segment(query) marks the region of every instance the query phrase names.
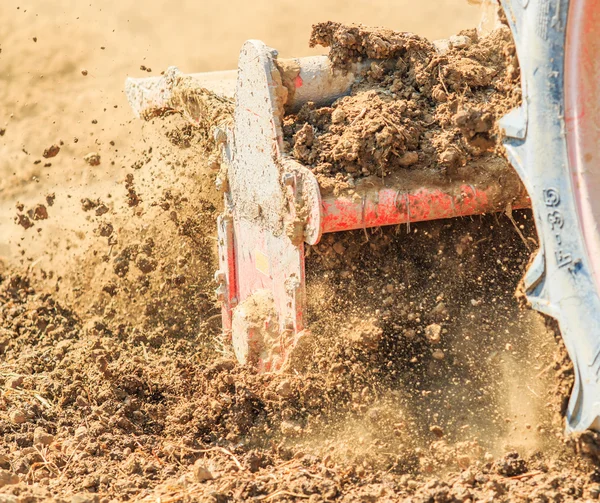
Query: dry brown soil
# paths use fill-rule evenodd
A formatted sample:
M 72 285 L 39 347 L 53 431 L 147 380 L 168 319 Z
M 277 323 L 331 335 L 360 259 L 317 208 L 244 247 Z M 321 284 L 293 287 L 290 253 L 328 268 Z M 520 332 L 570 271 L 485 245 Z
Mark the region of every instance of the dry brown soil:
M 193 128 L 176 113 L 145 122 L 133 121 L 120 89 L 126 74 L 147 75 L 175 63 L 188 72 L 229 68 L 244 38 L 263 38 L 286 56 L 307 54 L 310 24 L 327 19 L 389 26 L 436 38 L 476 25 L 479 11 L 465 3 L 439 2 L 301 2 L 189 3 L 177 10 L 170 2 L 3 1 L 0 5 L 0 130 L 0 422 L 0 502 L 69 501 L 430 501 L 569 501 L 600 496 L 600 476 L 591 462 L 576 453 L 563 437 L 561 416 L 572 373 L 556 333 L 535 314 L 519 306 L 514 294 L 536 240 L 530 213 L 520 212 L 331 236 L 307 251 L 310 320 L 314 335 L 309 355 L 297 373 L 260 375 L 235 363 L 228 344 L 220 338 L 220 311 L 213 295 L 215 220 L 221 205 L 210 155 L 216 146 L 208 128 Z M 572 442 L 580 452 L 593 453 L 593 442 Z M 227 115 L 225 110 L 211 118 L 217 124 Z
M 440 48 L 420 36 L 383 29 L 372 29 L 364 26 L 327 22 L 314 26 L 310 43 L 330 48 L 329 57 L 335 69 L 343 69 L 360 61 L 374 60 L 358 77 L 349 94 L 327 106 L 318 107 L 309 102 L 297 113 L 286 117 L 284 128 L 288 148 L 292 155 L 316 174 L 323 191 L 353 190 L 357 183 L 366 177 L 378 178 L 386 184 L 391 178 L 402 180 L 420 173 L 420 183 L 442 185 L 456 179 L 473 182 L 484 173 L 490 178 L 502 176 L 507 193 L 519 194 L 519 182 L 503 156 L 497 120 L 521 103 L 520 73 L 510 29 L 503 25 L 489 33 L 480 35 L 475 29 L 465 30 L 452 37 Z

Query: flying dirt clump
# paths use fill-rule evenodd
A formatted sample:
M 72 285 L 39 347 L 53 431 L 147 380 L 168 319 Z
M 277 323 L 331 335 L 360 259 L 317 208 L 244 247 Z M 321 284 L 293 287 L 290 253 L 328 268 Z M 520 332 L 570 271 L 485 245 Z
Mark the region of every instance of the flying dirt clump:
M 44 158 L 52 158 L 59 154 L 60 149 L 59 145 L 54 144 L 44 150 L 43 155 Z
M 218 331 L 219 309 L 214 300 L 213 273 L 217 267 L 214 234 L 216 216 L 223 199 L 214 186 L 215 173 L 209 165 L 212 158 L 216 158 L 221 146 L 215 141 L 212 126 L 200 127 L 191 124 L 177 112 L 162 110 L 162 115 L 152 117 L 143 128 L 146 143 L 130 158 L 121 163 L 129 168 L 109 193 L 90 193 L 81 198 L 81 207 L 90 226 L 90 250 L 83 256 L 75 274 L 67 274 L 62 283 L 72 285 L 73 296 L 66 287 L 60 290 L 75 309 L 102 315 L 117 325 L 147 330 L 154 345 L 169 334 L 181 336 L 185 334 L 197 338 L 199 347 L 206 347 Z M 228 120 L 226 110 L 210 116 L 219 121 L 214 126 Z
M 14 220 L 17 224 L 21 226 L 25 229 L 28 229 L 36 225 L 32 222 L 36 221 L 45 220 L 49 218 L 47 207 L 43 204 L 37 204 L 35 205 L 24 213 L 25 207 L 22 203 L 17 203 L 17 214 Z
M 33 219 L 36 220 L 44 220 L 48 218 L 48 212 L 46 207 L 42 204 L 38 204 L 32 209 L 33 215 Z
M 86 212 L 88 211 L 95 210 L 94 212 L 96 216 L 101 216 L 109 212 L 109 208 L 100 198 L 93 200 L 89 198 L 82 198 L 81 201 L 81 206 L 82 210 Z
M 299 112 L 284 119 L 284 133 L 290 151 L 298 160 L 312 169 L 324 189 L 331 185 L 330 179 L 337 178 L 336 187 L 351 189 L 357 179 L 370 176 L 386 177 L 402 170 L 422 170 L 441 180 L 448 177 L 465 177 L 468 170 L 475 165 L 484 166 L 493 162 L 508 165 L 500 154 L 502 137 L 496 126 L 497 119 L 521 103 L 520 78 L 514 45 L 509 28 L 504 26 L 485 36 L 479 36 L 475 30 L 467 30 L 444 44 L 435 45 L 417 36 L 380 29 L 328 22 L 314 25 L 310 43 L 330 47 L 329 57 L 334 67 L 344 71 L 349 63 L 366 59 L 375 59 L 357 80 L 348 96 L 340 98 L 331 105 L 318 108 L 310 101 Z
M 125 182 L 125 187 L 127 191 L 128 197 L 127 201 L 129 206 L 132 207 L 138 206 L 140 204 L 141 200 L 136 191 L 134 183 L 134 175 L 130 173 L 126 175 Z
M 95 152 L 91 152 L 93 153 L 89 153 L 84 156 L 84 160 L 88 165 L 93 166 L 97 166 L 100 164 L 101 160 L 101 156 L 97 153 Z
M 364 58 L 377 59 L 388 59 L 399 58 L 414 52 L 422 52 L 427 53 L 433 50 L 432 44 L 427 40 L 411 33 L 399 32 L 389 29 L 365 27 L 361 25 L 347 25 L 329 21 L 330 22 L 319 23 L 313 26 L 309 42 L 310 47 L 320 46 L 332 48 L 328 55 L 334 66 L 343 67 L 354 61 Z

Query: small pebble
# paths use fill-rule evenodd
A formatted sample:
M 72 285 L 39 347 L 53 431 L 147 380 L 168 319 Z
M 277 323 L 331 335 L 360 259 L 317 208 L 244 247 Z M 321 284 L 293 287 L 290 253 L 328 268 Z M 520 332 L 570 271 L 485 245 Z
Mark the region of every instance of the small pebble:
M 206 466 L 202 460 L 197 460 L 193 466 L 193 470 L 192 468 L 194 479 L 198 482 L 203 482 L 214 479 L 214 476 Z
M 442 329 L 441 325 L 433 323 L 435 324 L 428 325 L 425 329 L 425 336 L 432 344 L 436 344 L 440 342 Z
M 18 409 L 16 409 L 11 412 L 9 416 L 11 422 L 15 424 L 21 424 L 27 421 L 26 415 L 22 410 Z
M 292 395 L 293 391 L 289 380 L 284 380 L 276 387 L 276 391 L 279 396 L 286 398 Z
M 410 152 L 405 152 L 398 160 L 398 164 L 403 167 L 407 167 L 413 165 L 417 163 L 419 159 L 418 153 L 413 151 L 408 151 Z
M 346 248 L 345 247 L 342 243 L 338 241 L 333 245 L 333 249 L 337 254 L 341 255 L 345 252 Z
M 450 45 L 454 48 L 460 49 L 469 47 L 472 43 L 472 41 L 469 37 L 462 35 L 454 35 L 449 38 Z
M 41 445 L 46 446 L 51 444 L 54 440 L 54 435 L 47 433 L 45 429 L 41 427 L 37 427 L 34 431 L 34 445 Z
M 437 349 L 432 352 L 432 355 L 435 360 L 443 360 L 445 357 L 445 355 L 443 351 L 439 349 Z
M 331 118 L 331 119 L 334 124 L 338 124 L 343 122 L 346 118 L 346 114 L 343 109 L 339 108 L 335 108 L 332 113 Z
M 437 425 L 434 425 L 430 427 L 430 432 L 432 432 L 436 437 L 440 438 L 444 436 L 444 432 L 442 428 L 441 427 Z
M 5 382 L 5 387 L 8 389 L 15 389 L 20 388 L 23 384 L 24 380 L 24 376 L 17 376 L 13 377 L 9 377 Z

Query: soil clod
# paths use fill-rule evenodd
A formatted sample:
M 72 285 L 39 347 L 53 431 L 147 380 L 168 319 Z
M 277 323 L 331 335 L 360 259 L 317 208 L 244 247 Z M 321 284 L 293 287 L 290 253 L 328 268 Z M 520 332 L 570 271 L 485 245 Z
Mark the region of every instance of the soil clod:
M 93 166 L 97 166 L 99 165 L 101 161 L 101 156 L 97 153 L 93 152 L 85 155 L 83 159 L 88 165 Z

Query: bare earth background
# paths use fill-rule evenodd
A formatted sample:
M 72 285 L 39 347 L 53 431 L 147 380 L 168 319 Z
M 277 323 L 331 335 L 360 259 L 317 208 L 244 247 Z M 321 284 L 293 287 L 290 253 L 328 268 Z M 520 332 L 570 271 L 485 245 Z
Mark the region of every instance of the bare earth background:
M 600 495 L 597 472 L 564 449 L 558 401 L 567 395 L 572 370 L 539 316 L 518 306 L 513 294 L 529 257 L 529 251 L 504 215 L 414 225 L 410 235 L 389 230 L 374 233 L 367 245 L 361 233 L 346 233 L 348 268 L 372 266 L 352 284 L 321 281 L 338 273 L 338 264 L 318 263 L 309 286 L 316 327 L 335 341 L 312 354 L 312 374 L 260 375 L 231 361 L 227 345 L 220 345 L 219 310 L 213 292 L 215 218 L 220 202 L 206 161 L 207 131 L 189 126 L 176 114 L 145 123 L 134 118 L 123 93 L 125 77 L 156 75 L 172 64 L 189 73 L 235 68 L 239 49 L 247 38 L 261 39 L 287 57 L 316 54 L 307 47 L 311 24 L 329 20 L 411 31 L 434 40 L 478 25 L 481 8 L 464 0 L 258 0 L 252 1 L 0 0 L 0 439 L 0 503 L 23 503 L 53 499 L 57 502 L 161 501 L 307 500 L 375 501 L 379 499 L 421 501 L 567 501 Z M 360 302 L 374 309 L 392 292 L 403 317 L 420 324 L 441 314 L 451 332 L 444 362 L 404 357 L 419 347 L 396 335 L 371 353 L 346 342 L 370 334 Z M 44 203 L 50 217 L 26 229 L 15 223 L 15 216 Z M 536 232 L 527 213 L 521 212 L 516 223 L 534 243 Z M 333 253 L 332 235 L 315 250 L 314 263 Z M 378 275 L 386 281 L 367 296 L 362 288 Z M 358 307 L 349 327 L 337 326 L 333 314 L 346 318 Z M 93 152 L 102 157 L 99 166 L 89 166 L 83 158 Z M 60 143 L 59 155 L 45 160 L 44 149 Z

